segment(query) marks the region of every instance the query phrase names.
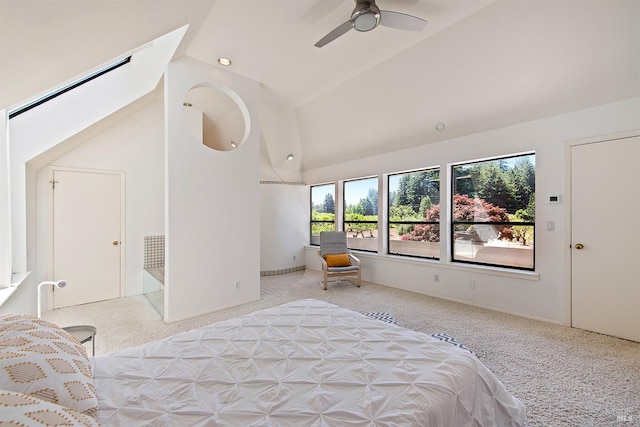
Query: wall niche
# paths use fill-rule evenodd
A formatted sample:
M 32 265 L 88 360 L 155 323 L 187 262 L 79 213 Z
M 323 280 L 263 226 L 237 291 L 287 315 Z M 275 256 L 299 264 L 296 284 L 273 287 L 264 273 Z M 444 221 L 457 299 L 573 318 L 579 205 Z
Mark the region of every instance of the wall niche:
M 203 84 L 191 88 L 186 94 L 183 102 L 185 118 L 185 123 L 194 137 L 208 147 L 220 151 L 229 151 L 238 148 L 245 140 L 248 132 L 243 113 L 236 100 L 220 88 Z M 192 119 L 201 113 L 201 121 Z

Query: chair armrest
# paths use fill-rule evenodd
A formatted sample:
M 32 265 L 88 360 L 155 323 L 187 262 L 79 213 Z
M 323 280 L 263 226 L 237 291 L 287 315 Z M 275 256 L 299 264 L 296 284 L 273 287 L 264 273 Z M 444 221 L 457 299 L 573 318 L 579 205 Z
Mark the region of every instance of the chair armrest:
M 327 270 L 328 266 L 326 260 L 321 254 L 322 253 L 318 252 L 318 256 L 320 257 L 322 266 L 322 270 L 325 271 Z
M 359 268 L 360 264 L 360 260 L 349 251 L 348 254 L 352 261 L 352 265 L 357 265 Z

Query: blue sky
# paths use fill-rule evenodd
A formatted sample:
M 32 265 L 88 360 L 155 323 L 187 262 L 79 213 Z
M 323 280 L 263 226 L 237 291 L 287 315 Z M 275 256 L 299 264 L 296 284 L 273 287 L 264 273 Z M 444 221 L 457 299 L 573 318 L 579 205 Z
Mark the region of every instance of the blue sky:
M 372 178 L 370 179 L 366 179 L 346 182 L 346 187 L 347 205 L 357 204 L 361 199 L 366 198 L 370 189 L 378 190 L 378 182 L 377 178 Z M 312 187 L 312 200 L 314 204 L 320 203 L 324 200 L 327 193 L 334 193 L 334 184 L 327 184 L 329 185 Z M 335 199 L 335 193 L 334 195 L 334 201 Z
M 347 206 L 351 205 L 356 204 L 362 199 L 366 198 L 368 194 L 370 189 L 374 189 L 377 193 L 378 187 L 378 181 L 377 176 L 373 178 L 354 181 L 349 181 L 345 183 L 345 194 L 346 202 Z

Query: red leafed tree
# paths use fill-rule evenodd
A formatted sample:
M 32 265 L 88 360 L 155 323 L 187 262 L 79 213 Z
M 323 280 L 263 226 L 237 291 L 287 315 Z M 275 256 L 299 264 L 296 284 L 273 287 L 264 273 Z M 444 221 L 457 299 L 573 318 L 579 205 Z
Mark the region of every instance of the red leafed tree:
M 454 221 L 498 222 L 509 222 L 508 212 L 503 208 L 494 205 L 482 199 L 476 198 L 470 198 L 466 195 L 455 194 L 453 202 L 453 217 Z
M 509 217 L 506 210 L 487 202 L 483 199 L 478 199 L 470 198 L 466 195 L 455 194 L 453 202 L 453 221 L 497 222 L 509 222 Z M 402 236 L 402 240 L 439 242 L 439 224 L 428 224 L 426 225 L 416 225 L 411 233 L 406 234 Z M 425 221 L 438 221 L 440 217 L 440 207 L 438 203 L 428 210 L 425 217 Z M 495 226 L 495 229 L 501 239 L 513 239 L 509 227 L 503 226 Z M 473 234 L 473 224 L 466 231 Z
M 426 224 L 424 225 L 415 225 L 414 230 L 407 234 L 401 236 L 402 240 L 418 241 L 439 242 L 439 224 Z M 438 222 L 440 217 L 440 206 L 437 204 L 428 209 L 425 216 L 425 221 L 433 221 Z

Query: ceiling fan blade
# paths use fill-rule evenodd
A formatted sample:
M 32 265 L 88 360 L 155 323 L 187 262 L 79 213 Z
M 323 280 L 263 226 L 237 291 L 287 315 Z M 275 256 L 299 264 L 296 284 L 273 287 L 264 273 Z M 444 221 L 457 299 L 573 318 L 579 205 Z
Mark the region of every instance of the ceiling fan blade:
M 347 21 L 330 32 L 318 41 L 314 46 L 318 47 L 322 47 L 327 44 L 341 36 L 353 28 L 351 21 Z
M 421 31 L 428 22 L 424 20 L 414 16 L 402 13 L 384 10 L 381 10 L 380 25 L 402 30 L 415 31 Z

